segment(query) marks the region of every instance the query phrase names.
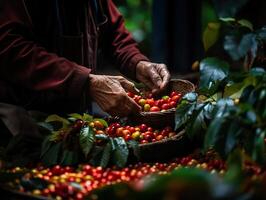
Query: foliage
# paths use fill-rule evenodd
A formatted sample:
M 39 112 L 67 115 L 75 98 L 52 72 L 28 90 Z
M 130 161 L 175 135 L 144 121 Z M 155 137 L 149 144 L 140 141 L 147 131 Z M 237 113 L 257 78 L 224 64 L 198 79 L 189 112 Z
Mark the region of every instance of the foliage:
M 145 45 L 145 47 L 149 46 L 150 41 L 149 39 L 151 34 L 152 14 L 151 10 L 152 4 L 152 0 L 125 0 L 127 1 L 116 0 L 115 2 L 118 6 L 118 8 L 123 15 L 125 19 L 126 28 L 132 33 L 134 39 L 139 43 L 141 47 Z
M 247 71 L 253 66 L 260 66 L 264 62 L 265 52 L 263 51 L 266 40 L 266 31 L 265 27 L 258 30 L 254 30 L 252 24 L 248 20 L 242 19 L 238 20 L 233 18 L 220 18 L 217 20 L 211 21 L 207 24 L 205 29 L 203 33 L 203 38 L 202 38 L 205 50 L 207 55 L 218 57 L 229 63 L 231 68 L 235 70 L 242 70 Z
M 216 59 L 212 64 L 201 69 L 201 74 L 204 70 L 204 78 L 200 85 L 200 97 L 194 93 L 186 95 L 197 97 L 192 101 L 187 101 L 185 95 L 182 101 L 176 112 L 176 130 L 184 126 L 189 137 L 192 138 L 204 135 L 204 145 L 205 149 L 214 148 L 222 157 L 226 158 L 238 147 L 244 148 L 245 152 L 257 162 L 261 164 L 265 163 L 264 139 L 266 128 L 266 72 L 261 69 L 253 69 L 249 72 L 238 73 L 238 75 L 232 74 L 225 75 L 220 73 L 224 68 L 219 66 L 220 61 Z M 212 81 L 216 82 L 214 91 L 212 87 L 208 87 Z M 211 80 L 208 84 L 205 80 Z M 204 63 L 210 58 L 202 61 Z M 231 98 L 236 96 L 236 100 Z
M 76 165 L 81 162 L 87 162 L 94 165 L 105 167 L 111 164 L 121 167 L 126 165 L 129 154 L 129 145 L 137 155 L 137 147 L 132 144 L 127 144 L 123 138 L 112 138 L 104 134 L 95 134 L 95 130 L 88 124 L 95 121 L 101 122 L 102 125 L 106 127 L 108 126 L 107 122 L 103 119 L 95 118 L 85 113 L 82 115 L 75 113 L 69 115 L 68 119 L 55 115 L 49 116 L 44 123 L 39 123 L 43 128 L 46 127 L 51 133 L 45 139 L 42 144 L 41 159 L 45 165 L 50 166 L 58 164 L 65 165 Z M 82 122 L 81 128 L 76 127 Z M 61 127 L 57 125 L 61 123 Z

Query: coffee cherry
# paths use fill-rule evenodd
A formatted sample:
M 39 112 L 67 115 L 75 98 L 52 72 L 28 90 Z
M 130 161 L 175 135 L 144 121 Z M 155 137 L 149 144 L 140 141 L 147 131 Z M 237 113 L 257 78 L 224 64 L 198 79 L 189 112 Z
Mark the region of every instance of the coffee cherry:
M 139 140 L 140 136 L 140 132 L 139 131 L 135 131 L 131 136 L 134 140 Z
M 160 111 L 160 108 L 156 106 L 154 106 L 150 108 L 150 112 L 156 112 Z
M 151 105 L 149 104 L 145 104 L 144 107 L 144 112 L 149 112 L 151 107 Z
M 96 120 L 94 122 L 94 127 L 97 129 L 103 130 L 104 128 L 104 126 L 100 121 Z
M 144 106 L 146 104 L 146 100 L 144 99 L 140 99 L 138 102 L 138 103 L 140 106 Z

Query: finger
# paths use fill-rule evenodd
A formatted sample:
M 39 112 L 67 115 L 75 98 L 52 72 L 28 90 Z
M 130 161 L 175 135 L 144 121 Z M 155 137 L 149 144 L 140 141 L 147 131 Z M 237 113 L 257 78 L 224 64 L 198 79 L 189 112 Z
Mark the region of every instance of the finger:
M 166 87 L 170 80 L 170 74 L 168 70 L 167 69 L 166 65 L 163 64 L 159 73 L 160 73 L 161 76 L 163 81 L 162 82 L 160 89 L 162 89 Z
M 135 87 L 134 83 L 131 82 L 124 78 L 122 79 L 121 79 L 120 83 L 121 85 L 126 91 L 131 92 L 135 94 L 139 94 L 141 92 Z
M 162 83 L 162 79 L 159 74 L 157 70 L 154 66 L 153 64 L 150 68 L 150 70 L 148 70 L 148 73 L 151 80 L 156 87 L 160 88 L 160 86 Z
M 127 114 L 136 113 L 140 113 L 141 111 L 141 106 L 138 105 L 132 98 L 128 98 L 128 101 L 129 99 L 127 106 L 128 104 L 130 112 Z
M 140 81 L 147 86 L 150 90 L 154 89 L 154 85 L 152 81 L 146 78 L 144 78 Z

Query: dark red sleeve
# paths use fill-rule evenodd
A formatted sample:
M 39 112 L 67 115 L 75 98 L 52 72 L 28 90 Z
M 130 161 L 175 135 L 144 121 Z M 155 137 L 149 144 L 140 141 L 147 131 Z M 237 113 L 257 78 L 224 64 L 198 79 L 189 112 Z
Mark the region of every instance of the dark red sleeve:
M 136 66 L 139 61 L 146 61 L 150 60 L 146 57 L 139 51 L 138 46 L 136 42 L 132 37 L 132 36 L 129 32 L 125 27 L 124 19 L 119 11 L 112 1 L 113 0 L 107 0 L 108 2 L 108 15 L 110 27 L 111 32 L 108 32 L 109 36 L 111 40 L 111 47 L 112 45 L 114 55 L 120 67 L 121 72 L 129 77 L 133 79 L 136 79 L 136 69 L 135 71 Z
M 1 0 L 0 5 L 0 79 L 17 86 L 26 88 L 35 92 L 43 91 L 56 93 L 67 100 L 77 100 L 77 98 L 81 98 L 84 88 L 88 81 L 90 70 L 84 67 L 78 65 L 66 59 L 49 52 L 34 42 L 31 27 L 31 20 L 29 17 L 23 0 Z

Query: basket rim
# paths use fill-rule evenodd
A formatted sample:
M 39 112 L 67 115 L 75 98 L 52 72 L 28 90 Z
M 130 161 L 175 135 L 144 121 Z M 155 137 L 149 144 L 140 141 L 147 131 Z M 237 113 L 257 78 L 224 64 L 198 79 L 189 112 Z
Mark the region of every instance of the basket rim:
M 143 112 L 143 111 L 139 113 L 138 114 L 142 116 L 151 115 L 161 115 L 168 114 L 172 113 L 176 111 L 176 108 L 172 108 L 170 109 L 157 112 Z M 192 87 L 190 92 L 194 92 L 196 89 L 195 85 L 193 83 L 189 81 L 184 79 L 180 79 L 176 78 L 177 79 L 172 79 L 168 82 L 172 82 L 177 81 L 182 82 L 188 84 Z
M 148 115 L 161 115 L 175 112 L 176 110 L 176 108 L 172 108 L 170 109 L 157 112 L 140 112 L 139 114 L 143 116 Z
M 185 134 L 185 130 L 184 129 L 180 131 L 175 135 L 169 138 L 160 140 L 161 141 L 152 142 L 143 144 L 139 144 L 140 149 L 142 147 L 149 147 L 154 145 L 163 144 L 164 144 L 170 141 L 176 141 L 182 139 Z

